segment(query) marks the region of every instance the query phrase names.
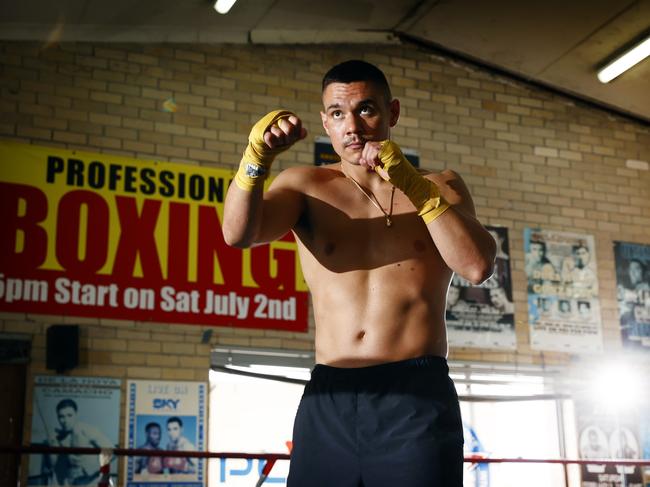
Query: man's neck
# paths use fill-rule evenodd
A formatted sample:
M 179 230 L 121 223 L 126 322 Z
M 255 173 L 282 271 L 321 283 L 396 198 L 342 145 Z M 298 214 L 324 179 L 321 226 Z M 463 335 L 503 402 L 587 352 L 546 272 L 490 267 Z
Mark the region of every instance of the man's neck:
M 354 179 L 362 186 L 366 189 L 371 191 L 374 193 L 380 192 L 387 189 L 392 189 L 392 185 L 386 181 L 374 171 L 368 169 L 364 166 L 343 161 L 341 163 L 341 169 L 346 176 Z

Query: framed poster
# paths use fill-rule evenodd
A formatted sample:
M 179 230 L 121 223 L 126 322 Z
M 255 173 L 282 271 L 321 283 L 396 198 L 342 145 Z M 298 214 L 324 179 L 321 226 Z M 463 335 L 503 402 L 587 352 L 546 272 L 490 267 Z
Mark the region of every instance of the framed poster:
M 594 238 L 590 235 L 526 228 L 524 232 L 525 258 L 525 271 L 527 278 L 528 302 L 531 348 L 538 350 L 577 352 L 598 352 L 603 350 L 602 331 Z
M 506 227 L 485 226 L 497 243 L 497 251 L 494 274 L 482 284 L 475 286 L 458 275 L 454 275 L 447 294 L 446 321 L 450 346 L 486 348 L 512 350 L 516 349 L 516 342 L 510 261 L 508 232 Z
M 622 414 L 614 412 L 596 403 L 593 398 L 578 396 L 575 401 L 575 408 L 578 432 L 578 439 L 579 455 L 581 459 L 620 459 L 633 460 L 642 458 L 643 452 L 643 445 L 641 441 L 640 417 L 635 407 Z M 595 485 L 606 487 L 622 487 L 635 485 L 642 486 L 642 469 L 638 466 L 621 466 L 600 464 L 594 460 L 594 464 L 581 465 L 581 487 L 591 487 Z
M 34 380 L 33 407 L 31 438 L 31 444 L 64 447 L 114 448 L 119 445 L 120 399 L 121 380 L 112 378 L 55 376 L 36 376 Z M 99 478 L 99 459 L 97 455 L 54 454 L 30 455 L 28 481 L 28 485 L 54 485 L 58 486 L 79 485 L 96 485 Z M 111 466 L 111 477 L 117 478 L 117 464 L 114 460 Z
M 616 268 L 617 288 L 617 297 L 622 339 L 624 346 L 645 350 L 650 350 L 650 245 L 646 245 L 621 242 L 614 242 L 614 251 Z
M 131 448 L 166 451 L 204 451 L 206 446 L 205 428 L 206 420 L 206 404 L 207 384 L 200 382 L 130 380 L 127 384 L 127 401 L 128 409 L 126 421 L 127 446 Z M 175 457 L 172 455 L 164 457 L 154 456 L 129 457 L 125 463 L 126 487 L 168 487 L 181 485 L 185 487 L 203 487 L 205 483 L 205 461 L 194 458 Z

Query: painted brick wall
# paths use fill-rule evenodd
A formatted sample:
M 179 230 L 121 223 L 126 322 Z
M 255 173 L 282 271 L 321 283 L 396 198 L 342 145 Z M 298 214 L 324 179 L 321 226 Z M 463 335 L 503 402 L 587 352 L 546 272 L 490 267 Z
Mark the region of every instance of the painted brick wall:
M 297 46 L 64 44 L 45 47 L 36 44 L 0 42 L 0 137 L 37 144 L 218 167 L 236 167 L 250 127 L 265 112 L 282 106 L 300 114 L 311 136 L 278 159 L 274 172 L 293 165 L 313 164 L 313 137 L 323 134 L 320 124 L 320 79 L 332 64 L 350 58 L 363 58 L 383 68 L 404 111 L 393 137 L 402 145 L 419 150 L 422 167 L 439 170 L 450 167 L 462 175 L 471 189 L 481 222 L 510 227 L 518 353 L 452 349 L 450 358 L 531 363 L 564 363 L 570 359 L 565 354 L 532 352 L 529 348 L 523 246 L 523 228 L 538 225 L 550 229 L 591 233 L 596 239 L 606 351 L 619 348 L 612 240 L 650 243 L 650 172 L 626 168 L 626 159 L 650 161 L 650 132 L 648 127 L 563 97 L 428 53 L 412 46 Z M 73 374 L 139 378 L 207 380 L 211 344 L 312 349 L 313 326 L 308 334 L 216 328 L 208 345 L 200 343 L 204 327 L 26 315 L 1 314 L 0 331 L 31 334 L 34 341 L 30 374 L 44 373 L 44 330 L 52 323 L 78 323 L 82 325 L 82 365 Z M 163 101 L 173 96 L 179 111 L 170 114 L 162 110 Z

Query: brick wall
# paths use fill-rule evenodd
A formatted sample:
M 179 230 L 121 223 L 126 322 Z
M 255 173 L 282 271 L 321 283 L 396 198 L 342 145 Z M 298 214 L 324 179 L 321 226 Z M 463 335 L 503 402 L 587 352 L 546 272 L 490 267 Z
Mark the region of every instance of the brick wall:
M 267 111 L 282 107 L 299 113 L 311 135 L 279 159 L 274 171 L 298 164 L 313 164 L 313 137 L 323 133 L 320 123 L 320 79 L 332 64 L 350 58 L 363 58 L 378 65 L 387 73 L 395 96 L 401 99 L 403 114 L 393 136 L 400 144 L 419 150 L 422 167 L 433 169 L 451 168 L 459 172 L 470 186 L 481 222 L 509 226 L 510 234 L 518 351 L 514 353 L 453 349 L 450 358 L 535 363 L 568 361 L 567 354 L 532 352 L 529 347 L 522 228 L 537 225 L 550 229 L 591 233 L 596 240 L 606 351 L 620 348 L 612 241 L 650 242 L 650 172 L 626 168 L 626 159 L 650 161 L 650 135 L 648 127 L 539 89 L 439 57 L 411 46 L 298 47 L 81 44 L 64 44 L 43 48 L 36 44 L 5 42 L 0 43 L 0 137 L 37 144 L 218 167 L 237 165 L 251 124 Z M 73 374 L 137 378 L 207 380 L 210 346 L 215 344 L 312 349 L 313 327 L 308 334 L 216 328 L 209 344 L 200 343 L 204 327 L 27 315 L 0 315 L 0 331 L 27 333 L 33 337 L 32 375 L 44 372 L 44 334 L 48 324 L 65 322 L 82 324 L 82 364 Z M 177 113 L 163 112 L 162 102 L 172 96 L 177 104 Z

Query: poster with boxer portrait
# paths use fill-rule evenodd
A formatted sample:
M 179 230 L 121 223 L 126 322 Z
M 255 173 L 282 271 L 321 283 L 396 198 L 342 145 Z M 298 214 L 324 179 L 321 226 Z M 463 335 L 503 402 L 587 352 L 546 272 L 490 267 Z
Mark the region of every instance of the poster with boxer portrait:
M 620 242 L 614 242 L 614 251 L 616 267 L 617 287 L 617 296 L 622 339 L 624 346 L 645 350 L 650 350 L 650 245 Z
M 531 347 L 536 350 L 576 352 L 602 352 L 602 330 L 594 238 L 590 235 L 526 228 L 524 232 L 525 268 L 527 279 L 528 305 Z
M 475 286 L 465 279 L 455 274 L 450 285 L 447 296 L 446 319 L 449 344 L 456 347 L 471 347 L 513 350 L 517 347 L 514 322 L 514 306 L 512 296 L 512 288 L 508 234 L 507 228 L 486 226 L 497 243 L 497 252 L 495 270 L 493 276 L 481 285 Z
M 640 416 L 640 424 L 641 450 L 643 459 L 650 459 L 650 411 L 646 409 L 642 410 Z M 650 466 L 645 466 L 643 469 L 644 482 L 645 487 L 650 487 Z
M 599 404 L 590 397 L 578 396 L 575 401 L 575 409 L 579 457 L 583 459 L 620 459 L 633 460 L 642 458 L 642 452 L 641 432 L 639 426 L 639 412 L 632 408 L 627 409 L 624 413 L 617 414 L 604 406 Z M 642 469 L 638 466 L 618 466 L 595 463 L 581 465 L 581 487 L 621 487 L 642 486 Z
M 205 428 L 206 418 L 207 384 L 199 382 L 131 380 L 127 384 L 127 397 L 128 413 L 126 419 L 127 447 L 132 448 L 163 451 L 204 451 L 206 445 Z M 203 487 L 205 483 L 205 461 L 194 458 L 175 457 L 171 456 L 130 456 L 125 463 L 126 487 L 168 487 L 172 485 L 182 485 L 186 487 Z
M 112 378 L 53 376 L 36 376 L 34 380 L 32 425 L 31 430 L 31 444 L 58 447 L 116 448 L 119 444 L 120 394 L 121 380 Z M 30 455 L 27 485 L 34 486 L 54 485 L 59 486 L 96 485 L 100 476 L 98 455 L 48 454 Z M 111 477 L 117 485 L 117 461 L 111 463 Z

